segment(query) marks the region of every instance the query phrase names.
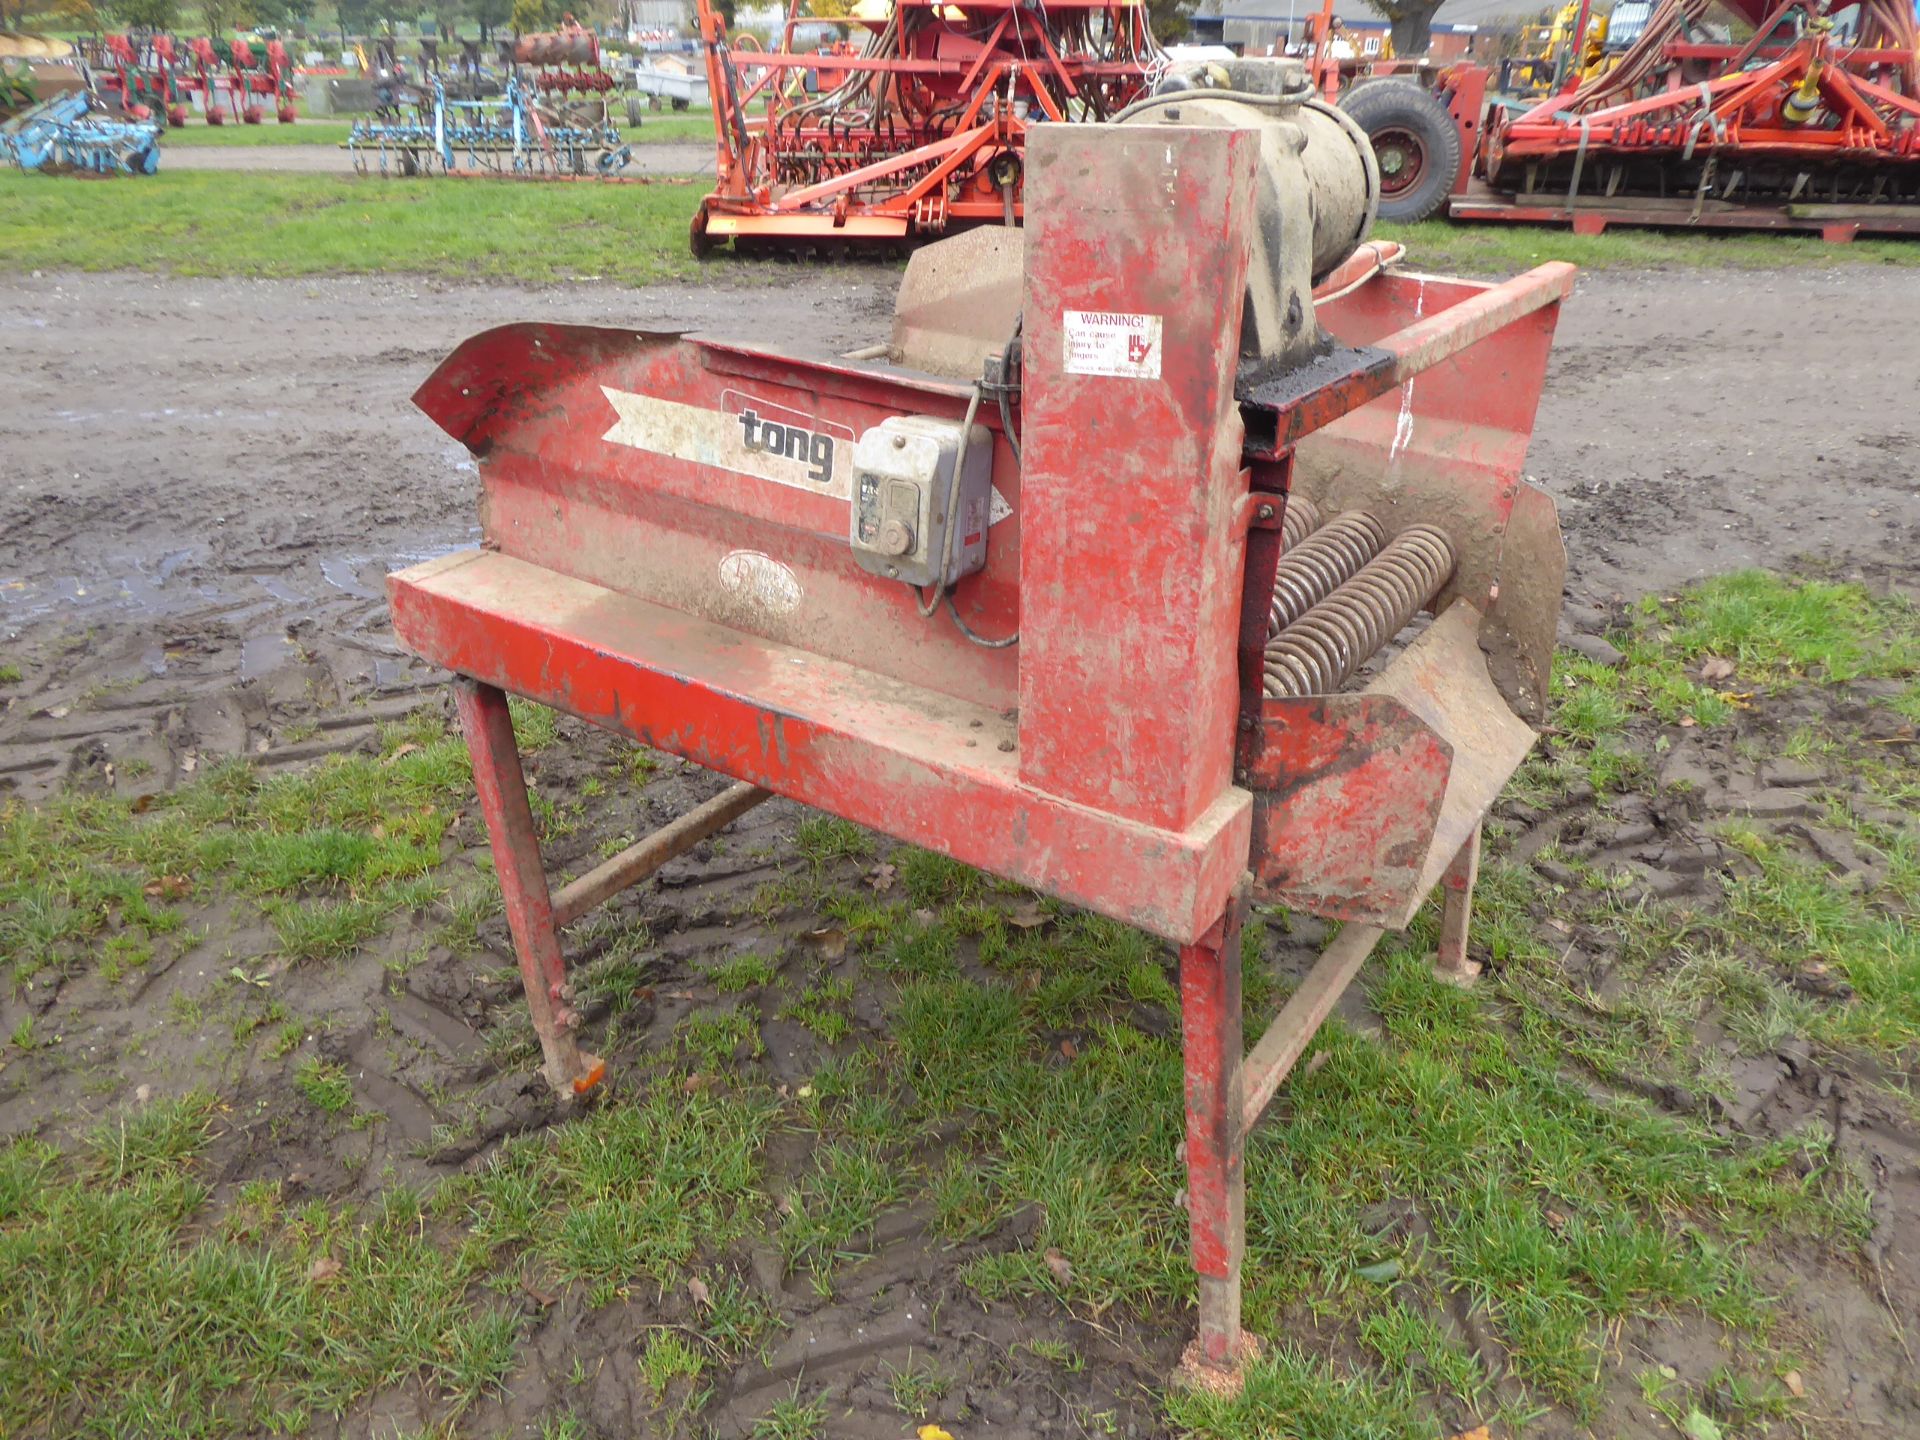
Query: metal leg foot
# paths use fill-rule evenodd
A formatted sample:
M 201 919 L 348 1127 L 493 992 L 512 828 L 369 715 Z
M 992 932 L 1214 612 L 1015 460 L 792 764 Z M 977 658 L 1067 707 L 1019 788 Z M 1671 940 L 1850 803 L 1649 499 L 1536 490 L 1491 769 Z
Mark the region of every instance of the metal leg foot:
M 534 1025 L 543 1051 L 545 1079 L 563 1096 L 586 1093 L 604 1077 L 604 1061 L 581 1050 L 572 1032 L 578 1021 L 568 1001 L 565 970 L 506 696 L 498 689 L 461 676 L 455 679 L 456 706 L 470 751 L 477 793 L 488 832 L 505 908 Z
M 1462 845 L 1442 878 L 1443 905 L 1440 937 L 1434 967 L 1435 977 L 1460 986 L 1471 986 L 1481 973 L 1482 965 L 1468 958 L 1468 944 L 1481 844 L 1482 829 L 1477 825 L 1470 838 Z
M 1237 898 L 1229 913 L 1197 943 L 1180 949 L 1180 970 L 1186 1103 L 1188 1201 L 1192 1254 L 1199 1281 L 1199 1331 L 1183 1358 L 1177 1381 L 1216 1391 L 1235 1392 L 1243 1382 L 1242 1361 L 1258 1344 L 1241 1330 L 1241 1267 L 1244 1249 L 1243 1105 L 1240 930 L 1246 901 Z

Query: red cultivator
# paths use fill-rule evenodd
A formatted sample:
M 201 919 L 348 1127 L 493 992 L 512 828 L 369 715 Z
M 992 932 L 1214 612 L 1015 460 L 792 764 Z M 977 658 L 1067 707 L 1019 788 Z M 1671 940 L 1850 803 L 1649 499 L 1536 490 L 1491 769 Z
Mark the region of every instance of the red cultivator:
M 1915 18 L 1909 0 L 1873 0 L 1835 13 L 1851 22 L 1847 40 L 1817 0 L 1787 0 L 1774 9 L 1753 0 L 1722 0 L 1756 30 L 1744 45 L 1702 42 L 1693 34 L 1710 9 L 1709 0 L 1665 0 L 1614 67 L 1504 123 L 1497 111 L 1486 128 L 1485 178 L 1510 199 L 1489 203 L 1473 195 L 1454 202 L 1456 218 L 1568 219 L 1582 232 L 1595 233 L 1611 222 L 1810 228 L 1844 240 L 1859 230 L 1920 232 L 1920 75 Z
M 976 223 L 1016 223 L 1021 216 L 1028 121 L 1110 118 L 1143 93 L 1149 67 L 1159 53 L 1140 0 L 1064 0 L 1038 7 L 1011 0 L 976 0 L 962 10 L 942 0 L 897 0 L 857 54 L 846 44 L 812 55 L 792 50 L 802 12 L 796 0 L 778 52 L 738 49 L 708 0 L 699 9 L 718 139 L 717 184 L 692 223 L 695 254 L 726 241 L 889 241 Z
M 264 102 L 271 103 L 279 123 L 294 123 L 296 116 L 292 63 L 279 40 L 267 40 L 256 55 L 253 44 L 241 39 L 221 43 L 205 37 L 189 41 L 183 54 L 171 36 L 159 34 L 140 40 L 115 33 L 106 37 L 101 55 L 102 89 L 114 96 L 123 112 L 138 120 L 162 110 L 169 126 L 184 127 L 190 115 L 189 97 L 197 93 L 207 124 L 220 126 L 229 116 L 246 124 L 259 124 L 264 117 Z
M 451 671 L 547 1079 L 564 1096 L 595 1091 L 607 1067 L 588 1051 L 561 947 L 560 930 L 774 793 L 813 805 L 1145 929 L 1178 946 L 1191 1250 L 1200 1279 L 1195 1369 L 1224 1385 L 1239 1375 L 1244 1138 L 1372 948 L 1438 893 L 1444 897 L 1438 964 L 1446 979 L 1468 978 L 1467 931 L 1482 816 L 1527 750 L 1546 689 L 1565 563 L 1553 501 L 1520 476 L 1568 266 L 1548 265 L 1499 286 L 1392 272 L 1387 247 L 1364 247 L 1378 172 L 1292 62 L 1235 62 L 1234 97 L 1180 98 L 1135 125 L 1037 125 L 1028 138 L 1027 235 L 986 228 L 920 250 L 909 269 L 883 359 L 807 358 L 683 335 L 548 324 L 508 325 L 464 343 L 414 397 L 479 463 L 484 544 L 390 577 L 395 629 L 405 647 Z M 520 693 L 734 779 L 714 800 L 556 890 L 545 875 L 504 691 Z M 1243 1049 L 1239 925 L 1254 898 L 1346 922 L 1338 937 L 1252 1050 Z

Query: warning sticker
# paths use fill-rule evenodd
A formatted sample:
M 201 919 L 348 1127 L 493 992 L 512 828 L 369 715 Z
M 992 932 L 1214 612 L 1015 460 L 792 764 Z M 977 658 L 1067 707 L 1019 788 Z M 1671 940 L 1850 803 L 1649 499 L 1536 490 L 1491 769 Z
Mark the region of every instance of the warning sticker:
M 1157 315 L 1110 312 L 1084 312 L 1068 310 L 1063 316 L 1064 368 L 1070 374 L 1158 380 L 1161 372 L 1163 318 Z

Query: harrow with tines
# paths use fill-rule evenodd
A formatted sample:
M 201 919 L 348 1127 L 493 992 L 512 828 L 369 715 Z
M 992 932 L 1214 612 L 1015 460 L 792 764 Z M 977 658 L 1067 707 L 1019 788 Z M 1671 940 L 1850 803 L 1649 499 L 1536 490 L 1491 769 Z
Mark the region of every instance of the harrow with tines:
M 631 151 L 599 105 L 599 119 L 583 122 L 538 101 L 522 76 L 510 75 L 500 97 L 449 98 L 444 80 L 436 75 L 430 83 L 430 100 L 400 118 L 356 121 L 345 144 L 359 173 L 483 175 L 538 179 L 617 175 L 630 161 Z

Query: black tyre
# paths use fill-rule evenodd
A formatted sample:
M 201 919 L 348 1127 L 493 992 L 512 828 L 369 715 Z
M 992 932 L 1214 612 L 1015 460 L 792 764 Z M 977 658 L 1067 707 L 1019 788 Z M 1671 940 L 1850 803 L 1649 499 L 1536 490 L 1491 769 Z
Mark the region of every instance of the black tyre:
M 628 127 L 642 127 L 646 108 L 644 98 L 637 94 L 631 94 L 626 97 L 625 106 Z
M 1402 223 L 1423 221 L 1442 209 L 1454 185 L 1461 161 L 1461 138 L 1450 112 L 1432 93 L 1416 84 L 1397 80 L 1377 80 L 1361 84 L 1340 97 L 1341 108 L 1370 136 L 1379 165 L 1381 184 L 1379 219 Z

